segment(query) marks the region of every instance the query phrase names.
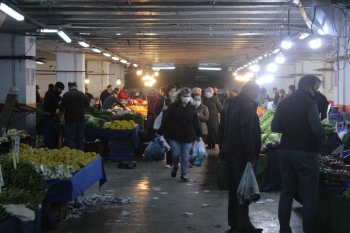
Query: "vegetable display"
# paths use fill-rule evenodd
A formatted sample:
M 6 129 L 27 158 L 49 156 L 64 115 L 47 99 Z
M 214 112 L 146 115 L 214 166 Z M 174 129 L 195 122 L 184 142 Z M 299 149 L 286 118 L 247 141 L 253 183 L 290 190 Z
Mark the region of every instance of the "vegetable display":
M 96 110 L 93 106 L 89 106 L 86 110 L 85 108 L 85 114 L 91 115 L 92 116 L 96 118 L 100 118 L 105 120 L 107 122 L 112 120 L 113 116 L 113 115 L 110 111 L 104 110 L 99 110 L 101 111 Z
M 114 116 L 114 120 L 127 120 L 125 121 L 133 120 L 142 130 L 144 127 L 144 120 L 143 116 L 139 113 L 133 114 L 127 113 L 129 114 L 118 115 Z
M 105 120 L 101 118 L 95 117 L 89 114 L 85 114 L 84 117 L 85 115 L 85 121 L 87 126 L 92 127 L 103 127 L 103 126 L 106 122 Z
M 131 108 L 130 109 L 138 113 L 139 113 L 144 116 L 147 116 L 147 112 L 148 112 L 147 108 L 143 107 L 144 106 L 131 105 L 127 107 Z
M 347 199 L 349 200 L 350 198 L 350 189 L 346 190 L 348 191 L 343 192 L 342 196 Z
M 125 120 L 116 120 L 112 122 L 107 122 L 104 126 L 105 129 L 122 130 L 130 130 L 134 128 L 135 126 L 135 122 L 132 120 L 127 121 Z
M 329 124 L 329 122 L 327 118 L 326 118 L 320 122 L 322 123 L 322 124 L 325 129 L 327 135 L 334 133 L 336 130 L 335 131 L 335 126 L 331 124 Z
M 260 124 L 262 133 L 261 138 L 262 145 L 260 153 L 265 154 L 269 152 L 267 151 L 275 150 L 279 149 L 280 143 L 280 134 L 274 133 L 271 130 L 271 126 L 275 111 L 274 109 L 271 109 L 267 110 L 265 115 L 263 115 L 260 119 Z

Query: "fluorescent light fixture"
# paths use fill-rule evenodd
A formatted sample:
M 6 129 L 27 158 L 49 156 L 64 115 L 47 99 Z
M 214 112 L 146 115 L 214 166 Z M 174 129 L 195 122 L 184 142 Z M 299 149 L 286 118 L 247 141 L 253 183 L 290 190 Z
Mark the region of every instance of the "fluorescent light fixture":
M 111 56 L 109 53 L 105 52 L 104 51 L 103 55 L 108 57 L 112 57 Z
M 280 50 L 281 49 L 276 49 L 271 53 L 275 54 L 279 52 Z
M 175 69 L 175 67 L 152 67 L 153 70 L 168 69 Z
M 138 67 L 138 64 L 133 64 L 134 67 Z
M 322 43 L 320 39 L 315 37 L 314 39 L 313 37 L 313 39 L 309 41 L 309 44 L 312 49 L 316 49 L 320 47 L 321 47 Z
M 96 48 L 92 48 L 92 52 L 93 51 L 97 53 L 101 53 L 101 50 L 100 50 Z
M 40 32 L 43 33 L 56 33 L 59 31 L 56 29 L 40 29 Z
M 207 67 L 198 67 L 199 70 L 221 70 L 221 68 Z
M 43 61 L 37 60 L 36 63 L 37 64 L 43 65 L 45 63 Z
M 123 63 L 126 64 L 128 61 L 124 59 L 123 59 L 119 61 Z
M 260 67 L 257 65 L 253 65 L 249 67 L 250 70 L 254 72 L 258 72 Z
M 71 43 L 72 40 L 70 38 L 64 31 L 60 30 L 56 33 L 66 42 L 69 43 Z
M 282 41 L 281 46 L 283 49 L 290 49 L 292 47 L 293 43 L 291 40 L 290 36 L 288 36 Z
M 275 63 L 270 63 L 267 68 L 269 72 L 276 72 L 278 67 Z
M 268 75 L 265 75 L 260 78 L 256 80 L 256 83 L 260 85 L 274 81 L 273 80 L 273 76 L 270 74 L 266 74 Z
M 283 64 L 285 61 L 285 57 L 283 53 L 281 52 L 280 52 L 276 55 L 275 62 L 278 64 Z
M 119 61 L 119 58 L 115 56 L 113 56 L 112 59 L 117 61 L 118 59 Z
M 311 34 L 308 33 L 300 33 L 300 35 L 299 39 L 302 40 L 306 38 Z
M 318 29 L 317 32 L 321 35 L 326 35 L 326 32 L 321 29 Z
M 22 21 L 24 20 L 24 16 L 20 14 L 16 11 L 11 8 L 4 3 L 0 3 L 0 10 L 2 11 L 8 15 L 12 17 L 18 21 Z
M 84 47 L 89 47 L 89 44 L 85 43 L 87 42 L 82 41 L 78 41 L 79 44 Z

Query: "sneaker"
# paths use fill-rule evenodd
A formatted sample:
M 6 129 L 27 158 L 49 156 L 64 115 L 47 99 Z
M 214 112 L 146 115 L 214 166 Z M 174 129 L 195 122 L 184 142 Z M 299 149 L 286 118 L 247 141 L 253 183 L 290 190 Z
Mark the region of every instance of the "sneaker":
M 168 164 L 167 165 L 166 163 L 165 168 L 172 168 L 172 166 Z
M 186 176 L 185 174 L 182 174 L 180 178 L 181 181 L 185 182 L 189 182 L 189 180 Z
M 175 178 L 177 173 L 178 167 L 173 167 L 173 169 L 171 173 L 171 177 Z

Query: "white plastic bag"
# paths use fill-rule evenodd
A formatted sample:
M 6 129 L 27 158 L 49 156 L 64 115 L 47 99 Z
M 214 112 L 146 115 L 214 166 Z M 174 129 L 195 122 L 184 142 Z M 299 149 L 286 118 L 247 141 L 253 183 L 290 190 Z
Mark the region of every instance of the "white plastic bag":
M 252 202 L 257 202 L 260 198 L 260 193 L 258 185 L 256 179 L 254 171 L 250 162 L 248 162 L 240 182 L 237 190 L 237 194 L 238 202 L 241 204 L 248 205 Z
M 190 150 L 190 160 L 194 160 L 197 155 L 197 142 L 198 144 L 197 140 L 195 140 L 192 145 L 191 149 Z
M 161 112 L 156 118 L 154 122 L 153 127 L 155 130 L 159 130 L 161 126 L 162 122 L 163 112 Z
M 11 213 L 11 216 L 14 216 L 18 218 L 23 221 L 35 220 L 35 215 L 34 211 L 30 210 L 31 209 L 26 208 L 24 204 L 10 204 L 8 205 L 3 205 L 3 206 L 10 215 Z

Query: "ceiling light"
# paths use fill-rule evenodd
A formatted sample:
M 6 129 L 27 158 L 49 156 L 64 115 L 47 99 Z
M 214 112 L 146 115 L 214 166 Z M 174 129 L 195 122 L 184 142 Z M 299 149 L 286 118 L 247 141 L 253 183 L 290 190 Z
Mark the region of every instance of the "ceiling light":
M 96 48 L 92 48 L 92 52 L 93 51 L 97 53 L 101 53 L 101 50 L 100 50 Z
M 121 84 L 121 80 L 119 79 L 117 79 L 116 82 L 117 85 L 120 85 Z
M 248 68 L 254 72 L 258 72 L 260 67 L 257 65 L 253 65 Z
M 90 83 L 88 82 L 90 82 L 88 77 L 85 79 L 85 83 L 88 84 Z
M 82 41 L 78 41 L 79 44 L 84 47 L 89 47 L 89 44 L 85 43 L 87 42 Z
M 318 29 L 317 32 L 321 35 L 326 35 L 326 32 L 321 29 Z
M 281 49 L 276 49 L 271 53 L 275 54 L 279 52 L 280 50 Z
M 233 76 L 237 76 L 237 72 L 235 72 L 234 71 Z
M 277 70 L 278 66 L 274 63 L 270 63 L 267 68 L 269 72 L 275 72 Z
M 137 69 L 137 73 L 136 71 L 137 75 L 142 75 L 143 71 L 142 69 Z
M 157 70 L 154 74 L 155 76 L 159 76 L 159 72 Z
M 138 64 L 133 64 L 134 67 L 138 67 Z
M 285 61 L 285 57 L 283 53 L 281 52 L 280 52 L 276 55 L 275 62 L 278 64 L 283 64 Z
M 308 33 L 300 33 L 300 35 L 299 39 L 302 40 L 306 38 L 311 34 Z
M 123 63 L 126 64 L 128 61 L 124 59 L 123 59 L 119 61 Z
M 285 49 L 289 49 L 291 48 L 293 44 L 291 40 L 290 36 L 288 36 L 282 41 L 281 46 L 281 47 Z
M 321 47 L 322 43 L 320 39 L 316 37 L 313 37 L 315 38 L 311 38 L 313 39 L 309 41 L 309 44 L 312 49 L 316 49 L 320 47 Z
M 199 70 L 221 70 L 221 68 L 207 67 L 198 67 Z
M 175 67 L 152 67 L 153 70 L 168 69 L 175 69 Z
M 0 3 L 0 10 L 2 11 L 8 15 L 12 17 L 18 21 L 22 21 L 24 20 L 24 16 L 20 14 L 16 11 L 11 8 L 4 3 Z
M 39 60 L 37 60 L 36 63 L 37 64 L 43 65 L 45 63 L 43 61 Z
M 256 81 L 257 84 L 261 85 L 265 83 L 268 83 L 273 81 L 273 76 L 270 74 L 266 74 L 268 75 L 265 75 L 258 79 Z
M 119 61 L 119 58 L 115 56 L 113 56 L 112 59 L 117 61 L 118 59 Z
M 64 31 L 60 30 L 56 33 L 66 42 L 69 43 L 71 43 L 72 40 L 70 38 Z
M 104 51 L 103 55 L 108 57 L 112 57 L 111 56 L 109 53 L 105 52 Z
M 59 31 L 56 29 L 40 29 L 39 31 L 42 33 L 56 33 Z

